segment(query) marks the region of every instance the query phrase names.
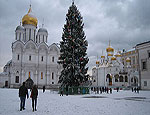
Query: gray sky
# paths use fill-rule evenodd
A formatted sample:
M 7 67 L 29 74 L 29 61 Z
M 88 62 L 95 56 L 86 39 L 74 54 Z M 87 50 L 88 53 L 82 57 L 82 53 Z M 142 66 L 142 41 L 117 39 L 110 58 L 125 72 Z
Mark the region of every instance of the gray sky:
M 130 49 L 138 43 L 144 42 L 150 40 L 150 0 L 75 0 L 75 3 L 83 17 L 84 29 L 89 46 L 88 47 L 88 55 L 90 60 L 88 65 L 90 68 L 95 65 L 96 58 L 101 56 L 103 49 L 104 53 L 108 46 L 108 42 L 110 38 L 111 42 L 111 46 L 115 49 L 118 50 L 126 49 L 126 50 Z M 30 3 L 30 0 L 0 0 L 0 71 L 2 71 L 2 67 L 12 58 L 12 54 L 11 45 L 15 38 L 15 28 L 19 25 L 22 18 L 28 11 Z M 68 9 L 72 2 L 72 0 L 31 0 L 33 14 L 37 17 L 38 21 L 38 28 L 42 26 L 43 20 L 44 18 L 44 26 L 48 31 L 49 34 L 48 39 L 48 45 L 52 44 L 53 42 L 57 42 L 57 43 L 61 40 L 62 32 L 63 25 L 65 24 L 65 16 L 68 10 Z

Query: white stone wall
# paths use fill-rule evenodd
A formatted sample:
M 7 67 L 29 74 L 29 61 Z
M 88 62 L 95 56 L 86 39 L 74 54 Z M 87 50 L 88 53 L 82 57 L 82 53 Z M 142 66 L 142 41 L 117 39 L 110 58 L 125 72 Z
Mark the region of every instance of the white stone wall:
M 138 51 L 139 55 L 138 54 L 139 61 L 138 59 L 139 63 L 139 68 L 141 80 L 141 88 L 144 89 L 150 89 L 150 59 L 148 53 L 149 51 L 150 53 L 150 41 L 145 43 L 137 45 L 136 47 Z M 142 65 L 142 61 L 146 61 L 146 69 L 143 70 Z M 147 86 L 144 86 L 144 81 L 147 82 Z

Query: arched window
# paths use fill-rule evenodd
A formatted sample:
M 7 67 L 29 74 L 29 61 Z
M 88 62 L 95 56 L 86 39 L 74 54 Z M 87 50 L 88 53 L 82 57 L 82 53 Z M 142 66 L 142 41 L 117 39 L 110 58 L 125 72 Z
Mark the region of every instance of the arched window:
M 43 72 L 41 72 L 41 79 L 43 79 Z
M 18 53 L 17 60 L 19 60 L 19 55 Z
M 52 58 L 52 62 L 54 62 L 54 55 Z
M 118 82 L 119 75 L 117 74 L 113 77 L 115 77 L 115 82 Z
M 52 81 L 54 78 L 54 73 L 52 71 Z
M 125 76 L 125 82 L 128 82 L 128 78 L 129 77 Z
M 31 73 L 29 71 L 29 79 L 31 77 Z
M 29 29 L 29 41 L 31 38 L 31 29 Z
M 19 76 L 16 76 L 15 81 L 15 83 L 19 83 Z
M 41 58 L 41 61 L 43 61 L 43 55 Z
M 29 55 L 29 61 L 31 61 L 31 55 Z
M 119 82 L 123 82 L 123 76 L 120 76 L 119 81 Z

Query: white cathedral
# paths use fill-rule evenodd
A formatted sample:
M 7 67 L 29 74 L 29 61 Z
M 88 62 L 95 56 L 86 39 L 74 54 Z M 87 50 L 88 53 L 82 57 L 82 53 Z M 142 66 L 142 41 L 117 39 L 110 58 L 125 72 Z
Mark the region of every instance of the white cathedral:
M 30 6 L 28 13 L 22 18 L 22 25 L 17 26 L 15 32 L 15 40 L 12 44 L 12 59 L 4 66 L 3 71 L 0 75 L 0 87 L 10 87 L 17 88 L 24 82 L 26 82 L 29 86 L 34 83 L 34 84 L 38 85 L 39 88 L 45 86 L 47 87 L 45 88 L 54 88 L 58 87 L 58 81 L 61 70 L 61 66 L 57 63 L 59 55 L 60 55 L 60 50 L 56 43 L 51 44 L 53 45 L 48 46 L 47 42 L 48 40 L 48 32 L 44 27 L 37 29 L 38 20 L 37 19 L 33 14 Z
M 93 67 L 92 70 L 92 86 L 95 87 L 110 87 L 117 88 L 115 87 L 125 88 L 136 87 L 140 85 L 139 82 L 139 75 L 138 71 L 131 66 L 131 59 L 127 56 L 123 62 L 123 57 L 121 52 L 118 50 L 119 51 L 115 52 L 114 48 L 110 46 L 110 41 L 109 44 L 108 48 L 106 48 L 106 52 L 107 52 L 106 56 L 102 54 L 101 58 L 96 61 L 96 67 Z M 124 64 L 125 63 L 127 64 Z

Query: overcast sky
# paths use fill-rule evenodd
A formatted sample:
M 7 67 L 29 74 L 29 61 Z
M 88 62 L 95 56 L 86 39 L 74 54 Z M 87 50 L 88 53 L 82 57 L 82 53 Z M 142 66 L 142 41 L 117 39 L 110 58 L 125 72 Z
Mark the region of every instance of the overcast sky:
M 119 50 L 125 49 L 128 50 L 133 48 L 136 44 L 150 40 L 150 0 L 75 0 L 75 3 L 80 12 L 83 17 L 84 29 L 88 43 L 88 55 L 90 60 L 88 64 L 90 68 L 95 65 L 95 63 L 97 56 L 100 57 L 102 53 L 102 49 L 106 53 L 105 51 L 108 46 L 109 38 L 111 41 L 111 45 L 114 49 Z M 0 0 L 0 73 L 4 65 L 12 58 L 12 54 L 11 45 L 15 38 L 15 28 L 19 25 L 22 18 L 28 11 L 30 3 L 30 0 Z M 48 44 L 57 43 L 61 40 L 62 32 L 63 25 L 65 24 L 65 16 L 69 8 L 72 3 L 72 0 L 31 0 L 32 7 L 32 11 L 38 20 L 38 28 L 42 26 L 42 23 L 44 23 L 44 27 L 47 29 L 49 34 L 48 39 Z

